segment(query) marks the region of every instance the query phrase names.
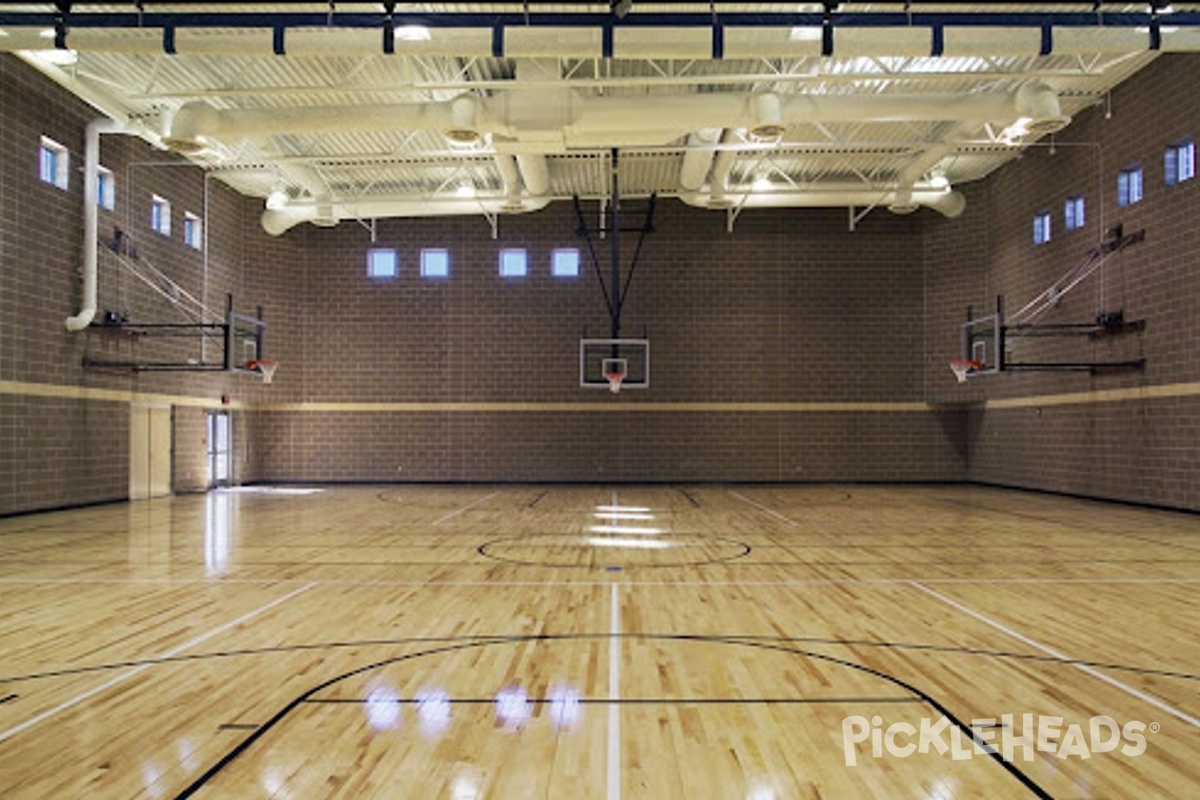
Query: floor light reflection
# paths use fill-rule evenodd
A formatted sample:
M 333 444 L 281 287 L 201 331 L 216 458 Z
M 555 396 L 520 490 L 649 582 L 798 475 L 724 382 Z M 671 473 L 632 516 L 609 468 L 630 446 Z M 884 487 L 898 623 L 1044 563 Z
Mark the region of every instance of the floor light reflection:
M 391 687 L 384 685 L 373 688 L 367 695 L 364 706 L 368 721 L 372 728 L 377 731 L 396 729 L 400 724 L 401 706 L 399 696 Z
M 560 730 L 571 730 L 578 724 L 581 713 L 580 694 L 578 690 L 568 686 L 558 686 L 551 689 L 549 696 L 549 717 L 552 724 Z
M 514 689 L 505 689 L 498 692 L 495 697 L 496 716 L 498 722 L 507 727 L 512 728 L 518 727 L 528 720 L 530 716 L 530 706 L 526 692 L 523 688 L 518 687 Z
M 451 705 L 449 696 L 445 691 L 437 689 L 419 691 L 415 697 L 419 722 L 422 731 L 429 734 L 440 734 L 449 726 L 451 719 Z
M 656 540 L 631 539 L 610 537 L 594 537 L 586 540 L 590 546 L 597 547 L 643 549 L 666 549 L 676 545 L 671 542 Z

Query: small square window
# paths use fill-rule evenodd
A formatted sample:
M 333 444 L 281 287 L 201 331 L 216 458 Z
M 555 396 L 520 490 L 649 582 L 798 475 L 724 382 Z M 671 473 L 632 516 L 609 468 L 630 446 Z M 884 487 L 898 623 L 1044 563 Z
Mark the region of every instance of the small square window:
M 39 174 L 42 181 L 56 186 L 65 190 L 69 188 L 69 154 L 66 147 L 43 135 L 40 145 L 40 153 Z
M 1133 166 L 1120 171 L 1118 175 L 1118 206 L 1127 206 L 1139 202 L 1143 197 L 1143 172 L 1141 166 Z
M 1193 141 L 1189 140 L 1167 147 L 1165 152 L 1164 167 L 1165 183 L 1171 186 L 1195 177 L 1195 145 Z
M 441 249 L 421 249 L 421 276 L 428 278 L 445 278 L 449 276 L 450 264 L 449 250 Z
M 151 226 L 153 230 L 163 235 L 169 235 L 171 230 L 171 206 L 169 201 L 157 195 L 152 195 L 151 216 Z
M 190 212 L 185 212 L 184 227 L 184 240 L 186 245 L 195 249 L 199 250 L 203 249 L 203 224 L 201 219 L 196 215 Z
M 578 249 L 570 248 L 568 249 L 555 249 L 552 253 L 551 273 L 555 277 L 578 277 L 580 272 L 580 258 Z
M 392 249 L 372 249 L 368 251 L 367 266 L 367 275 L 371 278 L 395 278 L 398 274 L 398 257 L 396 251 Z
M 1035 245 L 1043 244 L 1051 240 L 1051 219 L 1049 211 L 1036 214 L 1033 220 L 1033 240 Z
M 1083 195 L 1077 195 L 1068 198 L 1065 202 L 1064 211 L 1065 229 L 1068 231 L 1075 230 L 1084 226 L 1085 220 L 1085 203 Z
M 98 167 L 96 187 L 97 193 L 97 206 L 103 208 L 110 210 L 115 210 L 115 181 L 112 171 L 103 167 Z
M 499 273 L 501 277 L 525 277 L 527 273 L 527 251 L 523 249 L 501 249 L 499 256 Z

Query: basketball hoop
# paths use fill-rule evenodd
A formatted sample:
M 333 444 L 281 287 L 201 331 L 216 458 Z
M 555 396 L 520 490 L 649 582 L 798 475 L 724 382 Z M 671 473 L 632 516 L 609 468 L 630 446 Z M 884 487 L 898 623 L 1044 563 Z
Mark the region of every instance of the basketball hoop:
M 625 376 L 623 372 L 609 372 L 604 375 L 609 384 L 609 391 L 615 394 L 619 393 L 622 382 Z
M 983 366 L 980 362 L 968 359 L 957 359 L 949 362 L 950 367 L 959 383 L 964 383 L 972 372 L 982 370 Z
M 247 369 L 259 372 L 262 376 L 264 384 L 270 384 L 274 374 L 279 364 L 277 360 L 271 359 L 261 359 L 257 360 L 252 360 L 247 362 Z

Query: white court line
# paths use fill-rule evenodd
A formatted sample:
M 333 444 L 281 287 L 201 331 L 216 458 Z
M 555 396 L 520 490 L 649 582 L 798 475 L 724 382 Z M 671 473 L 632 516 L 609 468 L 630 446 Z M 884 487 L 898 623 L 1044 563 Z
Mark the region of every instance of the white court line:
M 496 491 L 467 505 L 440 518 L 433 522 L 430 527 L 437 526 L 443 522 L 461 514 L 482 503 L 495 497 L 502 492 Z
M 775 518 L 784 522 L 791 526 L 797 526 L 799 523 L 771 509 L 764 505 L 745 496 L 734 490 L 729 490 L 729 493 L 736 498 Z
M 609 701 L 607 756 L 607 800 L 619 800 L 621 795 L 620 746 L 620 709 L 618 703 L 620 696 L 620 625 L 619 621 L 620 613 L 618 591 L 618 584 L 614 581 L 611 585 L 610 629 L 609 650 Z
M 120 674 L 98 686 L 33 717 L 20 724 L 0 733 L 0 742 L 72 707 L 97 694 L 129 679 L 155 665 L 144 664 Z M 168 659 L 193 646 L 201 643 L 285 602 L 316 585 L 315 583 L 310 583 L 245 614 L 234 620 L 159 655 L 156 659 Z
M 1200 719 L 1195 718 L 1154 697 L 1113 678 L 1064 654 L 1019 633 L 915 581 L 911 585 L 974 618 L 1016 639 L 1053 657 L 1070 663 L 1070 665 L 1138 699 L 1150 704 L 1195 727 L 1200 728 Z

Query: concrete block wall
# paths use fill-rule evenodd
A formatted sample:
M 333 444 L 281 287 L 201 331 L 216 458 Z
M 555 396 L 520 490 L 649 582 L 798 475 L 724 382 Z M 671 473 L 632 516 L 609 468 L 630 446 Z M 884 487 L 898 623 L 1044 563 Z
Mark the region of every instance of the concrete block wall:
M 1194 84 L 1200 61 L 1191 55 L 1165 55 L 1118 87 L 1108 103 L 1080 113 L 1070 127 L 1001 170 L 984 182 L 967 187 L 969 209 L 959 221 L 929 220 L 926 242 L 927 354 L 927 398 L 967 412 L 966 477 L 973 481 L 1197 510 L 1200 506 L 1200 364 L 1194 356 L 1200 340 L 1200 270 L 1196 265 L 1200 231 L 1193 218 L 1200 205 L 1200 178 L 1167 187 L 1164 180 L 1164 148 L 1200 136 L 1200 114 L 1184 88 Z M 1145 370 L 1111 374 L 1028 372 L 979 377 L 960 388 L 950 375 L 945 362 L 959 352 L 959 326 L 968 303 L 985 314 L 1001 293 L 1011 314 L 1073 267 L 1119 223 L 1127 234 L 1144 228 L 1146 240 L 1114 257 L 1039 320 L 1047 323 L 1092 321 L 1100 311 L 1123 311 L 1127 320 L 1145 320 L 1145 331 L 1093 340 L 1084 337 L 1047 345 L 1024 345 L 1013 354 L 1022 361 L 1044 357 L 1090 361 L 1146 359 Z M 1136 164 L 1143 168 L 1145 198 L 1124 208 L 1117 205 L 1117 171 Z M 1078 194 L 1085 196 L 1087 219 L 1082 229 L 1066 232 L 1063 223 L 1065 198 Z M 1053 237 L 1048 244 L 1033 245 L 1032 217 L 1043 209 L 1051 213 Z

